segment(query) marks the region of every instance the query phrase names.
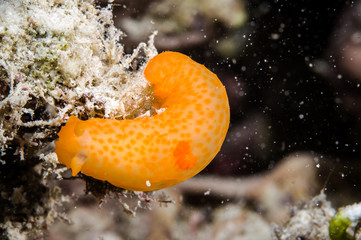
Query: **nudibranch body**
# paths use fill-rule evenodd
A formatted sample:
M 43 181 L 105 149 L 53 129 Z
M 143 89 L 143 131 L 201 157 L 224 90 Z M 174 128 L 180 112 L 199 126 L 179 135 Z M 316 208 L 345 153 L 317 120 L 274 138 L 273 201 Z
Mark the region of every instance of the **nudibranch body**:
M 171 186 L 186 180 L 197 174 L 206 167 L 219 151 L 227 133 L 230 117 L 228 98 L 224 87 L 215 74 L 211 72 L 202 65 L 195 62 L 183 54 L 172 52 L 164 52 L 150 60 L 144 72 L 146 79 L 153 85 L 154 93 L 160 108 L 166 110 L 152 117 L 141 117 L 133 120 L 91 119 L 84 121 L 72 116 L 58 134 L 60 139 L 56 142 L 56 152 L 59 160 L 72 170 L 73 177 L 80 171 L 86 175 L 109 182 L 114 185 L 128 190 L 145 191 L 157 190 Z

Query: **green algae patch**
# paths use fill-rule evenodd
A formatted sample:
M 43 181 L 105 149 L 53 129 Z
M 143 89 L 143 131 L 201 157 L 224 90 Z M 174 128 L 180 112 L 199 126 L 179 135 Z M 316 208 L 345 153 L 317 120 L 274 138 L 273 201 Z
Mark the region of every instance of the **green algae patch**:
M 331 240 L 352 240 L 353 238 L 347 231 L 347 230 L 351 223 L 351 220 L 347 217 L 341 212 L 335 215 L 330 222 L 329 229 L 329 233 Z

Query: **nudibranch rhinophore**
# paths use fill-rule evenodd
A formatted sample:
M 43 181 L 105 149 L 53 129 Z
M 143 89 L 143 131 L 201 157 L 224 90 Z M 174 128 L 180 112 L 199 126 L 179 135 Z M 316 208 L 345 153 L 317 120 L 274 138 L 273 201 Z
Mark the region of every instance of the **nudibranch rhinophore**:
M 163 52 L 149 61 L 144 72 L 146 78 L 153 86 L 154 93 L 160 108 L 165 108 L 163 112 L 151 117 L 142 117 L 130 120 L 124 120 L 102 119 L 96 118 L 83 121 L 74 116 L 70 117 L 65 126 L 61 128 L 55 151 L 60 162 L 72 169 L 73 177 L 80 171 L 84 174 L 100 180 L 107 181 L 115 186 L 134 191 L 152 191 L 172 186 L 190 178 L 198 173 L 206 167 L 219 151 L 227 133 L 230 117 L 228 98 L 224 87 L 218 78 L 204 66 L 195 62 L 190 58 L 182 54 L 174 52 Z

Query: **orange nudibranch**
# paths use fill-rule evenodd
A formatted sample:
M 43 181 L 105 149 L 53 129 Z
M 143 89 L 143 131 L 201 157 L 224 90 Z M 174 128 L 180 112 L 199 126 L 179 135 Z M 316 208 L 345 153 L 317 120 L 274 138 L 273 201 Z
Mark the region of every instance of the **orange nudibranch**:
M 219 151 L 227 133 L 230 119 L 230 113 L 227 95 L 224 87 L 216 75 L 202 65 L 195 62 L 185 55 L 174 52 L 163 52 L 149 61 L 144 72 L 146 79 L 153 85 L 154 93 L 160 108 L 166 108 L 163 112 L 151 117 L 142 117 L 130 120 L 124 120 L 102 119 L 96 118 L 83 121 L 74 116 L 70 117 L 66 124 L 58 133 L 59 139 L 56 143 L 56 152 L 59 161 L 72 169 L 73 177 L 80 171 L 84 174 L 100 180 L 107 181 L 115 186 L 130 190 L 141 191 L 148 191 L 166 188 L 184 181 L 197 174 L 206 167 Z

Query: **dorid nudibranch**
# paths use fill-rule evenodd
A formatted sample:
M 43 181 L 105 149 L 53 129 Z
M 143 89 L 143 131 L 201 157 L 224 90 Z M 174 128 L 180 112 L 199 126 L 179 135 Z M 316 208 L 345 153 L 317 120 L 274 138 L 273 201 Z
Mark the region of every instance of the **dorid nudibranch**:
M 129 120 L 100 119 L 96 118 L 83 121 L 74 116 L 70 117 L 68 121 L 58 134 L 60 139 L 56 144 L 56 151 L 59 161 L 72 169 L 73 177 L 80 171 L 86 175 L 109 182 L 114 185 L 128 190 L 147 191 L 162 189 L 184 181 L 197 174 L 206 167 L 219 151 L 227 133 L 230 117 L 228 98 L 224 87 L 218 78 L 204 66 L 195 62 L 185 55 L 174 52 L 164 52 L 151 59 L 144 72 L 146 78 L 153 86 L 159 108 L 166 108 L 163 112 L 151 117 L 145 117 Z

